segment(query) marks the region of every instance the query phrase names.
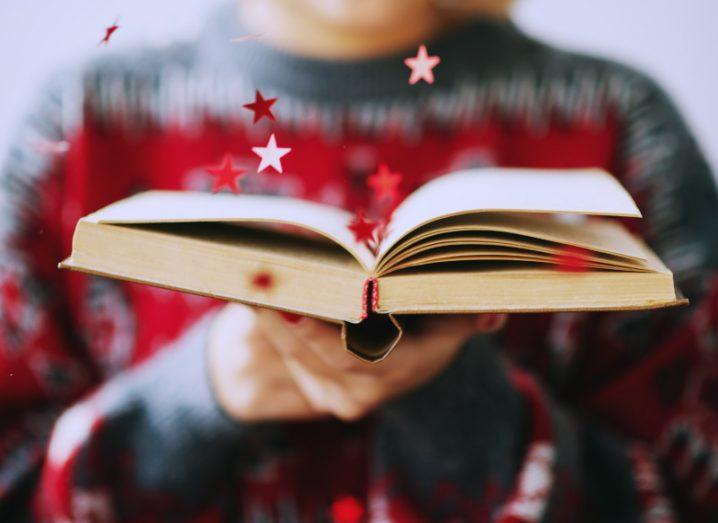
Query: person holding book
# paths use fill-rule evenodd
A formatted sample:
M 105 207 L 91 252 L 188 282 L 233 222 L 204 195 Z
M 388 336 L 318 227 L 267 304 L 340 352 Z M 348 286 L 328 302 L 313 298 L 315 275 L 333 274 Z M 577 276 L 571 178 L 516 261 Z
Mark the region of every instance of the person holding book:
M 713 229 L 718 219 L 718 198 L 711 172 L 679 114 L 661 89 L 645 75 L 611 62 L 555 49 L 522 33 L 509 19 L 510 2 L 498 0 L 394 1 L 241 0 L 213 17 L 200 41 L 109 58 L 48 85 L 36 112 L 28 118 L 1 172 L 3 250 L 0 254 L 0 520 L 5 521 L 502 521 L 709 521 L 718 518 L 718 404 L 717 400 L 718 246 Z M 385 360 L 370 365 L 343 351 L 338 328 L 322 321 L 55 269 L 69 251 L 78 218 L 144 188 L 210 191 L 215 180 L 207 168 L 229 153 L 246 170 L 258 165 L 251 148 L 270 144 L 270 136 L 292 152 L 281 158 L 284 172 L 251 172 L 239 179 L 243 192 L 292 196 L 379 213 L 366 181 L 383 163 L 404 175 L 397 190 L 404 196 L 441 173 L 475 166 L 601 167 L 614 173 L 629 190 L 645 216 L 641 224 L 628 223 L 667 264 L 691 305 L 662 311 L 517 315 L 440 315 L 420 318 Z M 433 74 L 411 84 L 405 58 L 422 56 L 421 44 L 434 59 Z

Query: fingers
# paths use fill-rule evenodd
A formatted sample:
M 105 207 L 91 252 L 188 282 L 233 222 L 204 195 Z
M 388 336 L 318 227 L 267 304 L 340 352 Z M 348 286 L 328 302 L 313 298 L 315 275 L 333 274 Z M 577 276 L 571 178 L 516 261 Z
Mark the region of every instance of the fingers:
M 308 317 L 291 323 L 283 319 L 281 315 L 274 311 L 266 309 L 257 309 L 257 320 L 261 330 L 270 340 L 273 345 L 283 357 L 287 366 L 298 384 L 308 396 L 314 399 L 317 404 L 323 403 L 322 396 L 326 396 L 322 389 L 329 381 L 340 383 L 342 375 L 327 365 L 312 349 L 306 341 L 307 337 L 314 334 L 318 336 L 329 336 L 329 332 L 324 332 L 324 324 Z M 338 333 L 334 332 L 332 338 L 338 338 Z
M 376 366 L 371 363 L 362 360 L 347 350 L 342 340 L 339 327 L 316 321 L 308 321 L 298 326 L 297 333 L 318 358 L 322 360 L 327 366 L 342 373 L 351 373 L 369 371 Z
M 301 393 L 283 359 L 256 324 L 256 313 L 250 308 L 238 305 L 228 305 L 214 319 L 207 348 L 208 371 L 215 397 L 224 410 L 233 418 L 243 421 L 260 421 L 290 419 L 309 419 L 321 415 Z
M 365 370 L 369 370 L 373 365 L 360 359 L 345 349 L 341 339 L 339 327 L 317 320 L 286 313 L 280 313 L 281 317 L 288 323 L 293 333 L 326 365 L 335 370 L 343 372 L 353 372 Z
M 247 420 L 250 421 L 265 421 L 269 420 L 284 421 L 294 421 L 309 420 L 329 414 L 325 412 L 318 412 L 303 395 L 293 390 L 285 388 L 274 388 L 274 390 L 268 390 L 257 400 L 262 402 L 263 410 L 262 417 L 255 420 Z M 266 400 L 271 397 L 271 401 Z
M 222 329 L 212 329 L 220 331 L 226 337 L 239 336 L 243 336 L 250 332 L 254 324 L 255 314 L 254 310 L 250 307 L 235 303 L 229 303 L 220 310 L 215 317 L 212 325 L 222 325 Z
M 284 358 L 285 363 L 297 385 L 304 395 L 319 412 L 331 414 L 345 420 L 355 420 L 364 415 L 377 403 L 381 393 L 381 388 L 376 376 L 369 374 L 355 374 L 342 371 L 336 367 L 347 366 L 339 360 L 332 359 L 337 355 L 351 356 L 342 349 L 339 330 L 334 326 L 314 319 L 304 318 L 299 321 L 289 322 L 276 312 L 263 309 L 256 314 L 264 332 L 271 332 L 272 341 Z
M 303 337 L 299 335 L 299 331 L 303 329 L 310 332 L 313 327 L 305 325 L 317 321 L 309 318 L 302 317 L 298 320 L 293 319 L 289 321 L 283 318 L 283 314 L 267 309 L 257 309 L 256 316 L 259 328 L 277 350 L 285 359 L 302 361 L 304 365 L 310 368 L 315 372 L 321 374 L 327 374 L 328 369 L 317 356 L 313 354 Z
M 421 330 L 414 335 L 407 335 L 387 360 L 374 364 L 364 362 L 345 350 L 337 326 L 314 319 L 263 309 L 256 309 L 257 326 L 281 356 L 294 381 L 315 410 L 348 420 L 357 419 L 382 401 L 429 379 L 448 364 L 466 340 L 474 333 L 498 330 L 506 321 L 505 314 L 459 315 L 439 315 L 422 318 Z
M 264 309 L 257 309 L 257 321 L 260 328 L 267 336 L 272 344 L 283 359 L 285 365 L 297 386 L 317 412 L 326 413 L 332 412 L 332 405 L 329 399 L 339 397 L 339 391 L 334 390 L 328 378 L 326 368 L 292 330 L 295 325 L 290 326 L 279 314 L 273 311 Z
M 282 364 L 282 375 L 266 376 L 260 370 L 244 375 L 234 381 L 235 385 L 232 389 L 232 396 L 229 405 L 237 406 L 229 413 L 244 421 L 299 420 L 315 418 L 324 413 L 319 411 L 305 398 L 292 378 L 288 369 Z
M 506 314 L 493 314 L 480 314 L 475 317 L 475 328 L 477 332 L 489 333 L 498 331 L 506 324 L 508 317 Z

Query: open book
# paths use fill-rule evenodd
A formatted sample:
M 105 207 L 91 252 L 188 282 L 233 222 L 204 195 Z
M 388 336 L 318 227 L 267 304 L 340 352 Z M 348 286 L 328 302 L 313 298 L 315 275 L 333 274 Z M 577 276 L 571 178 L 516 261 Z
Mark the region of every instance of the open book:
M 374 250 L 356 241 L 348 226 L 354 215 L 337 208 L 287 197 L 160 191 L 146 192 L 124 199 L 79 220 L 74 234 L 72 255 L 59 265 L 64 268 L 293 312 L 342 323 L 342 337 L 351 351 L 371 361 L 383 358 L 401 337 L 401 324 L 394 315 L 429 313 L 534 312 L 609 310 L 655 308 L 686 303 L 675 291 L 672 274 L 654 253 L 616 221 L 594 216 L 641 217 L 633 199 L 611 175 L 597 169 L 564 171 L 516 169 L 477 169 L 442 176 L 422 186 L 396 208 L 382 238 Z M 581 249 L 582 272 L 561 271 L 555 262 L 566 248 Z M 586 220 L 566 220 L 566 215 L 592 215 Z

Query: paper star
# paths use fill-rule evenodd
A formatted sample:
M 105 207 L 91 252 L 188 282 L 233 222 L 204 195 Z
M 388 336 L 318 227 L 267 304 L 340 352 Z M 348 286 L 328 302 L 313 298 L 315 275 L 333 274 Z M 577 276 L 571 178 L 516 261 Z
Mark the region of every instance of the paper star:
M 233 159 L 230 153 L 225 154 L 222 162 L 220 165 L 212 167 L 207 167 L 206 171 L 215 177 L 212 189 L 213 192 L 218 192 L 222 187 L 227 187 L 235 194 L 241 193 L 237 183 L 237 181 L 240 176 L 244 174 L 245 170 L 233 167 Z
M 105 29 L 105 35 L 98 44 L 99 45 L 105 44 L 106 45 L 108 44 L 110 39 L 113 34 L 119 27 L 117 24 L 117 20 L 113 24 Z
M 274 279 L 271 273 L 265 271 L 261 271 L 255 274 L 254 274 L 251 280 L 251 283 L 254 288 L 265 291 L 269 290 L 273 287 L 274 283 Z
M 404 62 L 411 70 L 411 74 L 408 82 L 412 85 L 423 79 L 425 81 L 430 84 L 434 84 L 434 79 L 433 68 L 437 66 L 441 60 L 438 56 L 429 56 L 425 45 L 422 44 L 419 48 L 417 55 L 414 57 L 406 58 Z
M 395 200 L 398 196 L 398 187 L 402 179 L 402 174 L 397 172 L 392 172 L 386 164 L 381 164 L 376 172 L 367 178 L 367 185 L 374 191 L 375 198 L 379 200 L 386 199 Z
M 259 90 L 255 90 L 255 101 L 242 106 L 254 112 L 254 118 L 253 123 L 255 124 L 265 116 L 274 122 L 275 118 L 271 111 L 271 107 L 277 100 L 277 98 L 264 99 Z
M 356 498 L 347 495 L 336 499 L 331 506 L 331 515 L 332 523 L 359 523 L 363 520 L 365 511 L 363 507 Z
M 559 271 L 568 272 L 586 272 L 588 269 L 588 252 L 583 248 L 575 246 L 565 246 L 560 249 L 554 257 L 554 263 Z
M 252 151 L 260 157 L 261 159 L 257 172 L 259 173 L 270 166 L 280 173 L 283 173 L 282 169 L 281 158 L 290 152 L 292 148 L 279 148 L 277 145 L 274 133 L 272 133 L 266 147 L 253 147 Z
M 353 232 L 356 241 L 367 243 L 370 241 L 374 240 L 374 234 L 377 227 L 378 227 L 378 223 L 372 220 L 367 220 L 363 210 L 359 210 L 352 219 L 347 227 Z

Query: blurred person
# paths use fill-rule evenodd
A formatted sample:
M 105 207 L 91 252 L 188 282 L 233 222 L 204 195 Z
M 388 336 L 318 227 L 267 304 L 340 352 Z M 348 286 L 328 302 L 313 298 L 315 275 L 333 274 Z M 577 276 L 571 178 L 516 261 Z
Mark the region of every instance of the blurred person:
M 0 520 L 64 522 L 245 521 L 425 522 L 718 521 L 718 366 L 716 362 L 718 309 L 717 246 L 718 199 L 709 168 L 673 104 L 651 79 L 622 65 L 557 49 L 523 34 L 509 19 L 510 2 L 498 0 L 242 0 L 214 15 L 198 42 L 111 56 L 49 84 L 19 134 L 0 176 L 2 246 L 0 264 Z M 319 321 L 138 285 L 58 271 L 55 264 L 69 253 L 74 225 L 79 217 L 141 189 L 211 190 L 212 178 L 205 169 L 228 152 L 248 170 L 257 165 L 250 148 L 265 144 L 270 131 L 293 153 L 283 158 L 284 174 L 252 172 L 241 179 L 243 191 L 297 196 L 355 209 L 372 206 L 365 180 L 382 162 L 403 173 L 402 195 L 445 171 L 483 165 L 561 168 L 599 165 L 617 175 L 645 213 L 641 223 L 626 222 L 668 263 L 691 306 L 661 311 L 510 316 L 493 315 L 425 317 L 384 362 L 369 365 L 342 351 L 337 328 Z M 409 85 L 405 62 L 422 43 L 440 59 L 434 84 Z M 277 120 L 257 123 L 245 105 L 258 91 L 278 100 L 272 108 Z M 241 35 L 258 35 L 257 40 L 229 43 Z

